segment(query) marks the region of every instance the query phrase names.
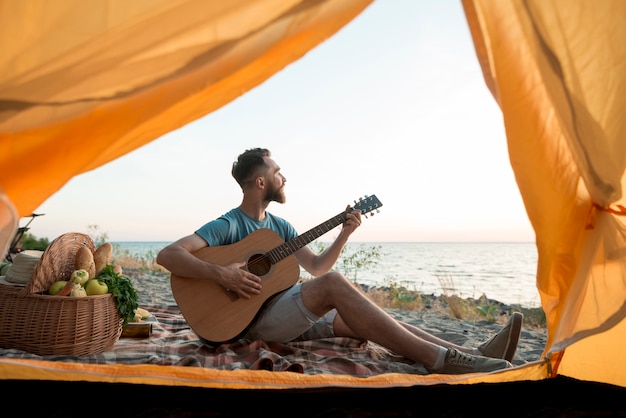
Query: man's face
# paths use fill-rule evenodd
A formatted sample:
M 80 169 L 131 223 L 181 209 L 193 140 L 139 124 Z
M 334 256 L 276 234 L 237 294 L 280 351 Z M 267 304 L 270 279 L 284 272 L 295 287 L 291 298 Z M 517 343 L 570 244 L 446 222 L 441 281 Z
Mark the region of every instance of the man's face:
M 264 200 L 269 201 L 274 201 L 280 203 L 286 203 L 286 197 L 284 191 L 284 184 L 286 179 L 280 172 L 280 167 L 270 157 L 264 157 L 268 166 L 266 181 L 267 180 L 266 196 Z

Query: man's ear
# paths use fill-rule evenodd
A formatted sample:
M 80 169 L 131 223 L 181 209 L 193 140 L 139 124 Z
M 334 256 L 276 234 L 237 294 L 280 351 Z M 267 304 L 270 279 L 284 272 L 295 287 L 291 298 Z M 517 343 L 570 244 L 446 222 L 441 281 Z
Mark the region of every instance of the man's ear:
M 260 176 L 255 179 L 255 183 L 258 188 L 264 188 L 265 186 L 265 178 L 262 176 Z

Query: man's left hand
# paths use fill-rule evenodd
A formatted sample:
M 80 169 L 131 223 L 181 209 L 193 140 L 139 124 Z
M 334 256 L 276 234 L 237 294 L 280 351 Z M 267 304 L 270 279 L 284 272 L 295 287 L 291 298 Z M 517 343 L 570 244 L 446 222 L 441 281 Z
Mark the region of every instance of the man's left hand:
M 353 233 L 361 224 L 361 210 L 350 209 L 349 205 L 347 209 L 346 220 L 343 225 L 343 229 L 348 229 L 347 233 L 348 232 Z

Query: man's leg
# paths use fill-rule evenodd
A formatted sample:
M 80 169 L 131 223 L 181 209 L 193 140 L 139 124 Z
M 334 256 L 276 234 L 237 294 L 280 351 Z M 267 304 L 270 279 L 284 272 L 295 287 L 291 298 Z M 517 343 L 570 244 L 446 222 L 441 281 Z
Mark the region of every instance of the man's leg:
M 449 370 L 465 370 L 460 372 L 487 371 L 510 367 L 507 361 L 490 359 L 462 354 L 457 349 L 440 345 L 435 341 L 443 341 L 414 327 L 419 332 L 416 334 L 368 299 L 343 276 L 338 273 L 332 272 L 303 283 L 302 288 L 302 297 L 304 305 L 314 314 L 321 316 L 332 308 L 337 309 L 340 319 L 335 321 L 335 335 L 367 339 L 385 347 L 400 355 L 404 356 L 424 365 L 429 370 L 439 369 L 451 362 Z
M 409 324 L 399 321 L 402 325 L 415 335 L 423 339 L 447 348 L 453 348 L 462 352 L 496 358 L 504 359 L 510 362 L 513 359 L 520 337 L 523 318 L 523 314 L 519 312 L 513 312 L 507 324 L 497 333 L 477 348 L 461 346 L 437 337 L 421 329 Z
M 367 339 L 375 342 L 397 353 L 432 368 L 439 354 L 439 347 L 435 344 L 418 338 L 401 325 L 385 311 L 373 303 L 362 294 L 343 276 L 337 273 L 332 272 L 305 282 L 302 286 L 302 296 L 304 305 L 312 312 L 320 317 L 333 308 L 337 309 L 342 322 L 346 325 L 344 329 L 335 319 L 335 335 Z

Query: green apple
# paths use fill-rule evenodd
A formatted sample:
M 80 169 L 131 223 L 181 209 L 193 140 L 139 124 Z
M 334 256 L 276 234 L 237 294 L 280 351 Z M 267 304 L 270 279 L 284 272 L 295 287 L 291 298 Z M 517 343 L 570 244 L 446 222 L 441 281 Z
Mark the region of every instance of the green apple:
M 79 270 L 74 270 L 70 278 L 71 281 L 82 286 L 84 286 L 90 278 L 89 272 L 87 270 L 83 269 L 77 269 Z
M 103 281 L 98 279 L 89 279 L 86 283 L 84 287 L 86 292 L 88 296 L 97 295 L 102 295 L 108 293 L 108 288 L 107 284 Z
M 67 283 L 67 281 L 55 281 L 50 287 L 48 291 L 49 295 L 56 295 L 64 288 Z

